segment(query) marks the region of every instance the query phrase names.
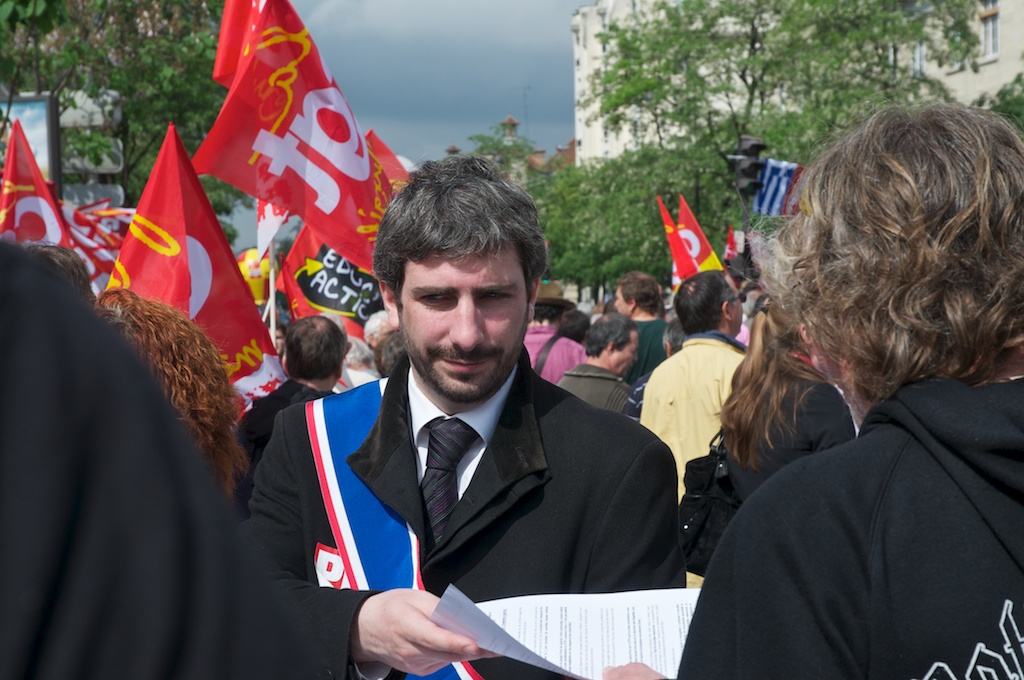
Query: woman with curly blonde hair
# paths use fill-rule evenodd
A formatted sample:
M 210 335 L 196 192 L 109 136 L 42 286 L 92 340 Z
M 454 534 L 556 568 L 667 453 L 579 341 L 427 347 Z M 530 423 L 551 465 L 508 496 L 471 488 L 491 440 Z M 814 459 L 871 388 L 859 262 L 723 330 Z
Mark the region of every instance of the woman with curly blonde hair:
M 223 361 L 216 347 L 203 330 L 177 309 L 162 302 L 144 298 L 129 290 L 112 289 L 100 294 L 97 303 L 97 313 L 119 330 L 149 366 L 191 435 L 192 439 L 212 469 L 225 495 L 231 499 L 238 478 L 247 470 L 248 457 L 235 436 L 241 405 L 240 397 L 228 380 Z
M 786 679 L 800 677 L 848 679 L 1011 677 L 1020 673 L 1021 595 L 1024 591 L 1024 279 L 1024 137 L 1018 127 L 990 111 L 949 104 L 931 104 L 919 108 L 887 108 L 844 135 L 804 171 L 800 214 L 784 224 L 761 263 L 767 291 L 805 326 L 812 357 L 842 388 L 861 424 L 857 439 L 787 465 L 741 506 L 715 549 L 689 629 L 677 677 L 710 680 L 734 678 Z M 605 679 L 651 677 L 624 673 L 605 673 Z

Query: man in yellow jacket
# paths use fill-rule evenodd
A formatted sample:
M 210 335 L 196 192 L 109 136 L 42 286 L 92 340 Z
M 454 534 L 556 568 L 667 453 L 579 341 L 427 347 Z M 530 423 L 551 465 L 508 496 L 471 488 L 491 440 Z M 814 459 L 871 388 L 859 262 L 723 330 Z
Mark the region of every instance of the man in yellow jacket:
M 668 444 L 677 463 L 679 500 L 684 492 L 683 477 L 686 462 L 708 453 L 710 442 L 720 428 L 721 407 L 731 391 L 733 373 L 743 358 L 745 347 L 735 339 L 742 321 L 742 300 L 721 271 L 704 271 L 682 282 L 676 294 L 674 306 L 687 338 L 681 350 L 654 369 L 646 388 L 640 422 Z

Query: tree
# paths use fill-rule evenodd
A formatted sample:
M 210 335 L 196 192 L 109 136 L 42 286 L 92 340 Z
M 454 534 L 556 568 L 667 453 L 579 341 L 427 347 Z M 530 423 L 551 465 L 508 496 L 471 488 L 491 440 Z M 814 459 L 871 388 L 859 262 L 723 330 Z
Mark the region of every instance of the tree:
M 107 0 L 16 0 L 22 3 L 62 8 L 61 21 L 35 22 L 29 17 L 4 36 L 4 47 L 0 47 L 0 78 L 8 80 L 13 91 L 51 91 L 57 94 L 62 107 L 74 106 L 70 93 L 80 91 L 95 99 L 105 91 L 119 94 L 116 104 L 122 111 L 121 119 L 104 129 L 65 130 L 64 150 L 95 159 L 109 148 L 109 137 L 119 137 L 124 145 L 125 167 L 117 180 L 125 188 L 129 204 L 135 203 L 145 185 L 170 121 L 174 123 L 186 148 L 193 153 L 215 120 L 226 93 L 211 77 L 223 0 L 201 3 L 184 0 L 144 0 L 133 2 Z M 203 180 L 217 214 L 226 215 L 239 203 L 252 203 L 242 193 L 210 177 Z M 0 0 L 0 18 L 5 5 L 15 0 Z
M 510 116 L 503 121 L 493 126 L 489 133 L 471 135 L 468 139 L 475 145 L 472 154 L 490 158 L 508 167 L 525 164 L 528 158 L 534 154 L 535 144 L 530 140 L 517 134 L 518 121 Z
M 859 115 L 865 106 L 912 101 L 926 97 L 949 97 L 946 88 L 938 81 L 914 73 L 912 53 L 921 49 L 939 65 L 970 60 L 978 41 L 972 26 L 976 11 L 974 0 L 934 0 L 925 8 L 912 3 L 877 0 L 846 2 L 835 0 L 681 0 L 677 3 L 658 2 L 652 11 L 625 25 L 613 25 L 602 37 L 609 49 L 607 67 L 594 78 L 591 101 L 599 104 L 600 113 L 615 130 L 634 118 L 662 146 L 735 138 L 741 134 L 774 135 L 773 141 L 792 153 L 805 152 L 831 130 Z
M 542 163 L 538 165 L 532 162 L 537 151 L 536 145 L 531 139 L 517 135 L 518 121 L 510 115 L 506 119 L 492 127 L 489 133 L 471 135 L 468 139 L 474 144 L 473 155 L 485 156 L 501 164 L 509 175 L 532 193 L 542 191 L 546 179 L 547 172 Z
M 576 218 L 552 202 L 546 208 L 552 231 L 552 249 L 572 271 L 564 276 L 606 276 L 649 252 L 649 224 L 661 224 L 652 200 L 656 193 L 672 198 L 681 190 L 693 204 L 691 185 L 700 177 L 702 226 L 713 244 L 721 244 L 727 223 L 742 224 L 744 203 L 734 190 L 728 157 L 742 133 L 766 139 L 771 157 L 806 163 L 821 140 L 878 105 L 950 97 L 942 83 L 914 73 L 911 55 L 918 49 L 940 64 L 969 63 L 978 41 L 973 29 L 977 6 L 975 0 L 934 0 L 927 5 L 889 0 L 758 0 L 681 0 L 656 3 L 651 11 L 622 24 L 612 24 L 601 37 L 608 55 L 581 104 L 597 106 L 597 114 L 612 131 L 633 125 L 646 146 L 616 159 L 599 161 L 570 178 L 553 194 L 587 212 L 592 204 L 603 205 L 601 211 Z M 600 261 L 584 262 L 575 250 L 589 243 L 598 249 L 615 242 L 617 251 L 603 250 Z M 668 255 L 657 253 L 635 267 L 660 274 Z M 610 218 L 633 224 L 637 232 L 630 236 L 629 227 L 603 223 Z M 584 235 L 597 228 L 603 229 L 587 239 Z
M 978 98 L 974 105 L 992 110 L 1005 116 L 1011 120 L 1024 131 L 1024 74 L 1017 74 L 1013 80 L 1002 87 L 993 95 L 984 95 Z
M 715 195 L 715 174 L 701 171 L 709 159 L 698 156 L 682 157 L 675 151 L 648 145 L 601 163 L 563 169 L 553 174 L 548 185 L 535 194 L 540 212 L 541 222 L 550 245 L 549 251 L 553 274 L 558 278 L 596 287 L 614 282 L 624 273 L 635 270 L 646 271 L 667 285 L 670 281 L 671 260 L 656 197 L 660 195 L 675 217 L 678 204 L 677 194 L 683 193 L 716 250 L 721 251 L 725 233 L 723 207 L 707 197 Z M 722 223 L 720 230 L 707 228 Z

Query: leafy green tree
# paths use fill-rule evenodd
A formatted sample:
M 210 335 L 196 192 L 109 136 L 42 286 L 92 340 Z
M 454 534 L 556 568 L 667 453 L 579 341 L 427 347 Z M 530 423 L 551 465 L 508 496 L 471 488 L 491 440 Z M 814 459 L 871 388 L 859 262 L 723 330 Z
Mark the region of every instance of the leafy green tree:
M 994 95 L 983 95 L 973 103 L 977 106 L 984 107 L 1001 114 L 1016 123 L 1018 127 L 1024 130 L 1024 74 L 1017 74 L 1014 80 L 1000 88 Z
M 112 0 L 0 0 L 0 19 L 7 4 L 44 5 L 55 17 L 44 22 L 22 18 L 18 25 L 6 24 L 4 46 L 0 47 L 0 79 L 6 80 L 14 91 L 55 91 L 62 107 L 75 106 L 70 93 L 80 91 L 95 99 L 105 92 L 117 92 L 121 116 L 104 129 L 65 130 L 64 150 L 94 160 L 109 149 L 109 137 L 122 139 L 126 165 L 117 180 L 125 188 L 129 206 L 135 203 L 142 192 L 171 121 L 189 152 L 194 152 L 214 121 L 227 92 L 211 80 L 223 0 L 199 3 L 188 0 L 141 0 L 129 3 Z M 209 177 L 202 180 L 217 213 L 226 216 L 239 203 L 251 204 L 250 199 L 227 185 Z M 233 235 L 230 225 L 225 225 L 230 240 Z
M 806 163 L 821 140 L 879 105 L 950 97 L 944 85 L 914 72 L 912 54 L 921 49 L 938 64 L 970 63 L 978 41 L 973 26 L 977 9 L 975 0 L 934 0 L 927 5 L 889 0 L 758 0 L 682 0 L 656 3 L 652 11 L 611 27 L 601 36 L 608 56 L 581 104 L 597 106 L 597 115 L 612 131 L 632 127 L 647 145 L 614 159 L 598 161 L 555 178 L 543 209 L 555 264 L 565 270 L 558 275 L 590 283 L 609 281 L 631 267 L 667 278 L 668 252 L 653 196 L 660 194 L 675 217 L 677 192 L 685 195 L 713 246 L 720 252 L 727 224 L 742 224 L 746 204 L 735 191 L 729 157 L 741 133 L 764 138 L 770 149 L 763 155 Z M 699 210 L 694 186 L 700 181 Z
M 678 194 L 682 192 L 718 253 L 724 241 L 725 229 L 708 229 L 719 222 L 724 209 L 714 201 L 716 176 L 702 169 L 707 160 L 696 156 L 682 157 L 678 152 L 648 145 L 600 163 L 567 168 L 554 173 L 544 191 L 536 193 L 542 224 L 549 242 L 553 274 L 558 278 L 592 286 L 612 284 L 624 273 L 634 270 L 646 271 L 667 285 L 670 281 L 671 262 L 662 219 L 656 200 L 660 194 L 673 218 L 677 217 Z
M 889 0 L 758 0 L 681 0 L 676 3 L 659 2 L 651 12 L 623 25 L 613 25 L 602 37 L 610 50 L 607 65 L 592 82 L 593 99 L 608 125 L 618 130 L 635 117 L 661 146 L 731 140 L 743 133 L 771 137 L 776 147 L 794 153 L 805 152 L 831 130 L 863 112 L 865 106 L 949 96 L 941 82 L 914 73 L 912 54 L 919 48 L 940 65 L 969 60 L 978 42 L 973 27 L 977 7 L 973 0 L 933 0 L 927 7 Z
M 490 158 L 501 164 L 512 178 L 524 186 L 532 195 L 536 196 L 544 192 L 553 169 L 547 167 L 543 157 L 537 162 L 537 145 L 529 138 L 518 135 L 516 129 L 518 124 L 511 117 L 491 127 L 489 133 L 471 135 L 468 139 L 475 145 L 470 153 Z
M 471 135 L 468 139 L 474 144 L 473 155 L 485 156 L 495 160 L 510 168 L 519 165 L 525 165 L 528 158 L 533 154 L 536 145 L 530 139 L 518 135 L 516 131 L 516 124 L 506 121 L 494 125 L 488 133 Z

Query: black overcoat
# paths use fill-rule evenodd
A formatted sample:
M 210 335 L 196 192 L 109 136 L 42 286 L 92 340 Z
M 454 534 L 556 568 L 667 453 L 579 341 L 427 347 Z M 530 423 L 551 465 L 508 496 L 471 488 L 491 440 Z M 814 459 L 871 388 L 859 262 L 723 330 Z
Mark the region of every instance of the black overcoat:
M 474 601 L 530 594 L 600 592 L 684 586 L 685 568 L 677 540 L 676 471 L 669 449 L 649 431 L 623 416 L 592 407 L 535 375 L 523 350 L 517 375 L 493 436 L 466 491 L 454 509 L 442 541 L 420 560 L 425 588 L 438 595 L 452 582 Z M 335 678 L 349 674 L 349 630 L 359 606 L 370 593 L 317 587 L 314 558 L 317 543 L 336 548 L 320 492 L 302 404 L 282 411 L 257 473 L 247 530 L 266 550 L 273 576 L 284 587 L 325 667 Z M 395 370 L 383 395 L 380 415 L 362 446 L 347 459 L 352 468 L 382 501 L 405 519 L 424 545 L 425 516 L 408 416 L 408 362 Z M 552 678 L 552 674 L 503 658 L 473 662 L 486 680 Z

